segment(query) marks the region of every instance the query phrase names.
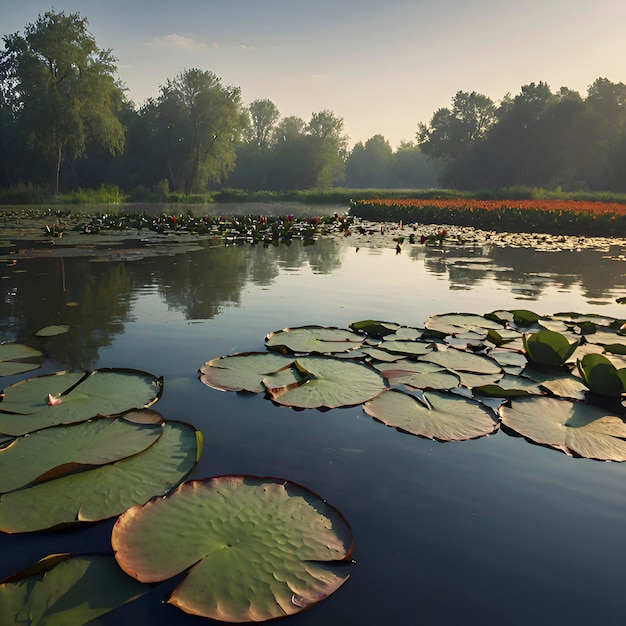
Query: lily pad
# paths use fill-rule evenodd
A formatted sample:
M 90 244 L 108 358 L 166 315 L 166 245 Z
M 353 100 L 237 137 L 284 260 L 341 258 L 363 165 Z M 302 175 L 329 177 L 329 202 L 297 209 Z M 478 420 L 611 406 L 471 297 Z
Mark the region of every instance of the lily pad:
M 363 337 L 351 331 L 339 328 L 316 326 L 302 326 L 304 327 L 288 328 L 268 334 L 265 339 L 267 349 L 296 353 L 318 353 L 322 354 L 349 351 L 360 347 L 363 342 Z
M 581 402 L 545 397 L 534 397 L 512 400 L 509 406 L 502 406 L 499 411 L 503 424 L 533 442 L 559 450 L 570 456 L 575 455 L 586 458 L 609 461 L 626 461 L 626 423 L 619 417 L 603 409 Z
M 370 320 L 364 320 L 362 321 L 354 322 L 349 325 L 351 329 L 358 332 L 362 332 L 373 338 L 380 338 L 396 332 L 399 327 L 399 324 Z
M 187 571 L 186 576 L 166 601 L 191 614 L 229 622 L 265 621 L 299 613 L 334 593 L 349 577 L 337 562 L 349 559 L 353 546 L 353 538 L 347 522 L 336 509 L 308 490 L 283 479 L 242 476 L 222 476 L 214 478 L 187 482 L 166 498 L 152 500 L 143 506 L 130 508 L 117 520 L 112 533 L 112 544 L 116 559 L 123 570 L 141 582 L 159 582 Z
M 580 340 L 570 342 L 565 335 L 555 331 L 547 330 L 543 330 L 535 333 L 529 333 L 524 335 L 524 348 L 529 360 L 536 364 L 557 367 L 565 363 L 579 345 Z
M 283 405 L 301 408 L 334 408 L 360 404 L 374 397 L 386 389 L 387 385 L 383 376 L 377 370 L 367 365 L 328 357 L 313 356 L 297 358 L 291 368 L 266 377 L 262 382 L 271 400 Z
M 74 556 L 59 554 L 46 557 L 33 566 L 0 581 L 0 624 L 36 624 L 42 626 L 51 626 L 67 624 L 85 624 L 147 593 L 150 589 L 127 576 L 121 571 L 113 557 L 104 555 Z
M 293 362 L 293 358 L 270 352 L 249 352 L 219 357 L 206 362 L 200 369 L 200 382 L 212 388 L 223 391 L 246 391 L 254 393 L 262 392 L 264 388 L 261 382 L 265 376 L 288 366 Z
M 460 382 L 459 376 L 433 363 L 408 361 L 405 360 L 390 364 L 388 363 L 373 364 L 391 384 L 402 384 L 412 388 L 425 390 L 429 389 L 448 390 L 458 386 Z
M 577 366 L 583 380 L 586 385 L 592 392 L 603 396 L 619 398 L 622 394 L 626 393 L 626 368 L 617 369 L 608 358 L 600 354 L 588 354 L 578 361 Z
M 457 395 L 434 391 L 427 391 L 422 394 L 423 400 L 419 400 L 416 396 L 396 390 L 390 390 L 363 405 L 365 412 L 380 422 L 404 432 L 439 441 L 458 441 L 472 439 L 484 436 L 497 431 L 498 423 L 492 412 L 477 401 Z
M 437 364 L 447 369 L 460 372 L 467 372 L 477 374 L 502 374 L 502 370 L 498 363 L 487 357 L 453 348 L 447 350 L 432 352 L 420 358 L 421 360 Z
M 136 408 L 147 408 L 159 399 L 163 384 L 162 379 L 141 371 L 122 369 L 102 369 L 89 372 L 63 372 L 26 379 L 6 388 L 4 400 L 0 404 L 0 434 L 21 435 L 51 426 L 80 422 L 101 415 L 116 415 Z
M 0 496 L 0 530 L 9 533 L 29 532 L 55 528 L 81 522 L 91 522 L 109 518 L 118 515 L 131 506 L 144 503 L 154 496 L 163 495 L 186 478 L 198 460 L 202 443 L 201 433 L 190 425 L 178 422 L 167 422 L 160 438 L 143 452 L 114 463 L 47 481 L 27 488 L 9 492 Z
M 468 330 L 476 332 L 482 330 L 486 331 L 490 329 L 499 330 L 503 330 L 503 325 L 498 322 L 480 315 L 469 313 L 448 313 L 450 314 L 433 315 L 426 321 L 425 326 L 428 330 L 433 330 L 447 334 L 454 334 Z
M 428 342 L 407 340 L 388 340 L 384 339 L 378 347 L 389 352 L 407 356 L 421 356 L 429 353 L 433 351 L 434 347 L 432 342 Z
M 11 491 L 36 481 L 40 482 L 92 466 L 107 464 L 141 452 L 154 443 L 161 435 L 163 427 L 162 420 L 152 424 L 137 424 L 123 418 L 100 418 L 67 426 L 52 427 L 16 438 L 10 445 L 0 449 L 0 493 Z
M 49 337 L 58 335 L 66 333 L 70 330 L 68 325 L 52 325 L 41 329 L 36 333 L 36 336 L 41 337 Z
M 19 374 L 34 370 L 41 366 L 44 356 L 40 350 L 23 344 L 15 343 L 4 343 L 0 345 L 0 376 L 6 376 Z

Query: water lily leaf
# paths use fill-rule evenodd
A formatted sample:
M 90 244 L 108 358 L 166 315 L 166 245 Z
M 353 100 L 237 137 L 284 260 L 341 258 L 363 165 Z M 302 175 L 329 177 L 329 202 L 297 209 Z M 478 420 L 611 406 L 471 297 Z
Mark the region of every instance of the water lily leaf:
M 66 333 L 70 330 L 68 325 L 52 325 L 41 329 L 36 333 L 36 336 L 41 337 L 49 337 L 58 335 Z
M 502 369 L 495 361 L 485 356 L 479 355 L 453 348 L 445 350 L 433 352 L 420 358 L 421 360 L 437 364 L 447 369 L 459 372 L 465 372 L 479 374 L 503 374 Z
M 158 582 L 187 571 L 186 576 L 166 601 L 188 613 L 229 622 L 265 621 L 297 613 L 316 604 L 334 592 L 349 578 L 338 562 L 347 560 L 352 553 L 353 539 L 349 526 L 339 511 L 308 490 L 283 479 L 242 476 L 222 476 L 184 483 L 167 498 L 153 500 L 141 507 L 133 507 L 120 516 L 112 531 L 112 544 L 116 559 L 123 570 L 141 582 Z
M 522 334 L 518 331 L 511 329 L 503 328 L 499 330 L 492 329 L 488 330 L 486 339 L 491 342 L 497 346 L 504 345 L 516 340 L 522 338 Z
M 384 363 L 374 365 L 389 382 L 391 384 L 403 384 L 412 388 L 425 390 L 427 389 L 448 390 L 458 386 L 460 382 L 459 376 L 433 363 L 409 361 L 404 360 L 392 364 Z
M 396 390 L 390 390 L 364 404 L 364 410 L 368 415 L 385 424 L 407 433 L 441 441 L 459 441 L 481 437 L 496 431 L 499 425 L 491 411 L 475 400 L 457 395 L 434 391 L 423 392 L 424 401 L 418 400 L 415 396 Z
M 310 356 L 312 357 L 300 357 L 294 361 L 295 367 L 291 369 L 291 377 L 287 378 L 288 370 L 281 371 L 277 377 L 269 376 L 262 381 L 271 400 L 283 405 L 301 408 L 334 408 L 360 404 L 376 396 L 386 388 L 386 381 L 380 373 L 369 365 L 326 357 Z
M 501 323 L 476 314 L 464 313 L 448 313 L 450 314 L 433 315 L 426 321 L 425 326 L 427 329 L 436 331 L 447 334 L 454 334 L 468 330 L 474 331 L 494 329 L 497 330 L 502 330 L 503 326 Z
M 484 316 L 485 317 L 503 322 L 515 324 L 517 326 L 530 326 L 534 324 L 542 317 L 531 311 L 524 309 L 514 309 L 512 310 L 498 310 Z
M 399 324 L 370 320 L 364 320 L 362 321 L 354 322 L 349 325 L 351 329 L 358 332 L 362 332 L 373 338 L 380 338 L 396 332 L 399 327 Z
M 600 408 L 580 402 L 546 397 L 533 397 L 512 400 L 509 406 L 502 406 L 499 411 L 503 424 L 530 440 L 536 443 L 554 448 L 571 456 L 576 455 L 587 458 L 609 461 L 626 461 L 626 423 L 619 417 Z
M 34 370 L 41 366 L 44 356 L 43 352 L 39 350 L 23 344 L 15 343 L 4 343 L 0 345 L 0 376 L 6 376 L 19 374 Z
M 525 396 L 531 394 L 541 395 L 543 393 L 537 383 L 529 379 L 519 376 L 506 375 L 499 379 L 497 383 L 477 386 L 472 389 L 475 394 L 491 397 L 501 397 L 503 398 Z
M 296 353 L 324 353 L 343 352 L 359 348 L 363 342 L 363 337 L 351 331 L 339 328 L 316 326 L 304 326 L 295 328 L 288 328 L 268 334 L 265 339 L 266 347 L 275 350 Z
M 170 421 L 165 424 L 161 437 L 143 452 L 116 462 L 78 473 L 64 476 L 23 489 L 9 492 L 0 496 L 0 530 L 9 533 L 29 532 L 53 528 L 74 523 L 98 521 L 118 515 L 131 506 L 144 503 L 154 496 L 163 495 L 186 478 L 196 464 L 202 443 L 201 433 L 188 424 Z
M 559 366 L 566 362 L 579 345 L 580 340 L 570 342 L 566 336 L 558 332 L 547 330 L 543 330 L 536 333 L 529 333 L 524 335 L 524 348 L 529 360 L 536 364 L 550 366 Z
M 219 357 L 206 362 L 200 369 L 201 376 L 199 381 L 212 388 L 224 391 L 246 391 L 255 393 L 263 392 L 264 388 L 261 382 L 265 376 L 288 366 L 293 362 L 293 358 L 270 352 L 249 352 Z
M 619 397 L 626 392 L 626 367 L 618 370 L 608 358 L 600 354 L 587 354 L 577 362 L 577 367 L 584 382 L 592 392 L 602 396 L 613 397 Z
M 368 347 L 358 350 L 363 354 L 377 361 L 392 362 L 402 359 L 402 355 L 397 353 L 393 354 L 385 350 L 375 347 Z
M 527 364 L 527 358 L 520 352 L 504 348 L 502 349 L 496 348 L 489 351 L 489 356 L 499 364 L 507 374 L 519 374 Z
M 429 353 L 433 351 L 434 347 L 433 343 L 429 342 L 402 340 L 388 340 L 384 339 L 379 346 L 379 347 L 389 352 L 409 356 L 421 356 Z
M 6 388 L 4 400 L 0 404 L 0 432 L 5 434 L 20 435 L 51 426 L 80 422 L 99 415 L 117 415 L 132 409 L 148 407 L 159 399 L 163 385 L 162 380 L 150 374 L 136 370 L 120 369 L 102 369 L 89 372 L 64 372 L 27 379 Z
M 616 332 L 606 329 L 608 330 L 601 330 L 591 335 L 586 335 L 585 338 L 589 343 L 603 345 L 612 345 L 610 346 L 619 345 L 626 346 L 626 336 L 621 335 Z
M 33 566 L 0 582 L 0 624 L 30 624 L 42 626 L 60 626 L 64 624 L 84 624 L 147 593 L 150 589 L 127 576 L 121 571 L 113 557 L 101 555 L 75 556 L 60 554 L 46 557 Z
M 67 426 L 51 427 L 16 438 L 11 444 L 0 450 L 0 493 L 17 489 L 30 483 L 58 477 L 86 467 L 107 464 L 143 451 L 161 436 L 163 426 L 162 422 L 154 424 L 137 424 L 122 418 L 100 418 Z

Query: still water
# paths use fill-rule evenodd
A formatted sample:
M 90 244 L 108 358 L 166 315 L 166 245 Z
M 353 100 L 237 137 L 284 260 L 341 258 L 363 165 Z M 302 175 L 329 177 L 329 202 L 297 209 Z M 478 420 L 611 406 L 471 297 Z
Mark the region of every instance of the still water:
M 614 300 L 626 294 L 624 247 L 616 244 L 597 250 L 547 252 L 494 245 L 474 248 L 405 245 L 401 253 L 327 238 L 311 246 L 225 246 L 205 241 L 197 251 L 105 263 L 86 255 L 12 260 L 0 270 L 0 340 L 32 341 L 38 329 L 53 324 L 69 324 L 70 333 L 37 341 L 49 354 L 39 374 L 71 368 L 133 367 L 165 378 L 163 397 L 153 406 L 166 418 L 189 422 L 204 432 L 204 451 L 192 478 L 238 473 L 282 477 L 306 486 L 340 509 L 352 527 L 356 543 L 348 582 L 327 600 L 284 623 L 299 625 L 399 624 L 520 626 L 550 624 L 621 626 L 625 623 L 626 519 L 626 465 L 571 458 L 500 432 L 471 442 L 439 443 L 400 433 L 369 418 L 360 408 L 297 411 L 276 407 L 262 397 L 219 392 L 206 387 L 198 381 L 198 368 L 207 360 L 230 353 L 263 350 L 265 334 L 282 328 L 314 324 L 343 327 L 357 320 L 376 319 L 420 327 L 430 315 L 449 312 L 485 313 L 498 309 L 526 308 L 542 314 L 570 311 L 624 317 L 626 310 Z M 0 536 L 0 577 L 4 577 L 53 552 L 108 552 L 112 521 L 91 526 L 53 534 Z M 161 603 L 174 586 L 170 582 L 95 623 L 106 625 L 144 624 L 192 626 L 208 622 Z M 5 387 L 21 377 L 1 379 Z

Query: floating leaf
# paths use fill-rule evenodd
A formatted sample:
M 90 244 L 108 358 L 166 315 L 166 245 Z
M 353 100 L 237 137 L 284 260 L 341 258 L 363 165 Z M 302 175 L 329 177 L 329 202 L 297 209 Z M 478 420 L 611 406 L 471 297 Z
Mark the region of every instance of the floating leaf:
M 17 383 L 6 388 L 4 400 L 0 404 L 0 432 L 5 434 L 20 435 L 51 426 L 80 422 L 99 415 L 115 415 L 137 408 L 145 408 L 156 402 L 162 391 L 162 380 L 142 371 L 119 369 L 102 369 L 89 372 L 63 372 L 31 378 Z M 60 399 L 60 403 L 51 406 L 48 401 L 49 396 Z
M 98 521 L 118 515 L 131 506 L 144 503 L 154 496 L 163 495 L 187 477 L 195 465 L 199 456 L 202 440 L 200 432 L 191 426 L 180 422 L 167 422 L 160 438 L 143 452 L 114 463 L 47 481 L 27 488 L 0 495 L 0 530 L 9 533 L 37 531 L 74 523 Z
M 619 417 L 600 408 L 581 402 L 545 397 L 534 397 L 512 400 L 509 406 L 502 406 L 499 411 L 503 424 L 536 443 L 554 448 L 571 456 L 575 454 L 587 458 L 610 461 L 626 461 L 626 423 Z
M 161 421 L 154 424 L 137 424 L 122 418 L 100 418 L 67 426 L 60 426 L 48 428 L 16 438 L 11 444 L 0 450 L 0 493 L 13 490 L 38 480 L 54 478 L 86 467 L 107 464 L 143 451 L 161 436 L 163 426 Z
M 486 331 L 490 329 L 499 330 L 503 329 L 502 324 L 498 322 L 476 314 L 466 313 L 448 313 L 450 314 L 433 315 L 426 321 L 425 326 L 427 329 L 437 331 L 446 334 L 454 334 L 468 330 L 473 331 L 477 331 L 482 330 Z
M 391 364 L 383 363 L 374 365 L 391 384 L 403 384 L 410 387 L 424 390 L 428 389 L 449 390 L 459 385 L 460 381 L 459 376 L 433 363 L 409 361 L 403 360 Z
M 392 353 L 395 353 L 407 356 L 421 356 L 429 353 L 433 351 L 434 347 L 432 343 L 428 342 L 405 340 L 383 340 L 378 347 Z
M 358 332 L 362 332 L 373 338 L 380 338 L 396 332 L 400 325 L 394 323 L 382 322 L 371 320 L 364 320 L 362 321 L 354 322 L 349 325 L 351 329 Z
M 283 370 L 275 376 L 270 375 L 262 381 L 271 400 L 283 405 L 301 408 L 333 408 L 357 405 L 376 396 L 386 388 L 385 380 L 379 372 L 367 365 L 326 357 L 300 357 L 295 360 L 289 377 L 289 370 Z
M 304 326 L 295 328 L 288 328 L 268 334 L 265 339 L 266 347 L 275 350 L 296 353 L 324 353 L 342 352 L 359 348 L 364 338 L 353 332 L 344 329 L 318 326 Z
M 451 348 L 443 351 L 432 352 L 424 356 L 419 360 L 435 363 L 447 369 L 460 372 L 466 372 L 478 374 L 502 374 L 502 369 L 495 361 L 487 357 L 467 352 L 455 348 Z
M 268 352 L 249 352 L 219 357 L 206 362 L 200 369 L 201 375 L 200 379 L 203 384 L 215 389 L 225 391 L 245 391 L 258 393 L 264 390 L 262 383 L 263 378 L 267 375 L 289 366 L 293 361 L 293 357 L 288 357 Z
M 538 332 L 524 335 L 524 348 L 529 360 L 536 364 L 556 367 L 564 364 L 577 348 L 579 344 L 579 340 L 570 343 L 566 336 L 558 332 L 547 330 L 543 330 Z
M 41 337 L 49 337 L 58 335 L 66 333 L 70 330 L 68 325 L 52 325 L 41 329 L 36 333 L 36 336 Z
M 353 542 L 351 531 L 343 516 L 333 507 L 308 490 L 283 479 L 236 476 L 224 476 L 184 483 L 167 498 L 153 500 L 141 507 L 134 507 L 122 514 L 113 528 L 112 544 L 119 567 L 141 582 L 159 582 L 186 571 L 186 576 L 166 601 L 188 613 L 229 622 L 264 621 L 297 613 L 316 604 L 337 590 L 349 578 L 336 563 L 350 558 Z
M 150 587 L 142 585 L 123 573 L 112 556 L 71 556 L 66 553 L 46 557 L 33 566 L 0 582 L 0 624 L 37 624 L 43 626 L 85 624 L 148 592 Z
M 578 369 L 584 382 L 592 392 L 602 396 L 613 397 L 619 397 L 626 392 L 626 367 L 618 370 L 608 358 L 600 354 L 587 354 L 577 362 Z
M 37 349 L 23 344 L 13 343 L 4 343 L 0 345 L 0 376 L 5 376 L 21 374 L 39 368 L 44 360 L 44 353 Z
M 433 391 L 423 393 L 424 402 L 419 400 L 414 396 L 397 390 L 390 390 L 364 404 L 364 409 L 366 413 L 382 423 L 408 433 L 441 441 L 456 441 L 472 439 L 486 435 L 496 431 L 499 425 L 492 412 L 477 401 L 456 395 Z

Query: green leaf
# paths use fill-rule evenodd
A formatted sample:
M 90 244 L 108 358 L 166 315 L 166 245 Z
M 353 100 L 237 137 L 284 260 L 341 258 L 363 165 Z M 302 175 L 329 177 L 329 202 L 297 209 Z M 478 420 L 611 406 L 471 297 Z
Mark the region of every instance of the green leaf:
M 544 330 L 537 332 L 524 335 L 524 349 L 529 360 L 536 364 L 555 367 L 563 365 L 578 347 L 580 340 L 571 342 L 561 333 L 549 330 Z
M 156 402 L 162 391 L 162 380 L 150 374 L 136 370 L 118 369 L 103 369 L 90 372 L 65 372 L 26 379 L 6 388 L 4 400 L 0 404 L 0 434 L 21 435 L 51 426 L 80 422 L 101 415 L 117 415 L 132 409 L 145 408 Z
M 199 381 L 212 388 L 224 391 L 246 391 L 256 393 L 262 392 L 264 388 L 261 381 L 267 375 L 290 366 L 293 362 L 293 358 L 269 352 L 249 352 L 219 357 L 206 362 L 200 369 L 201 376 Z
M 626 423 L 619 417 L 600 408 L 581 402 L 545 397 L 533 397 L 512 400 L 510 406 L 502 406 L 499 410 L 502 423 L 521 435 L 536 443 L 554 448 L 571 456 L 575 454 L 582 457 L 608 461 L 626 461 Z
M 373 338 L 380 338 L 396 332 L 399 327 L 399 324 L 369 320 L 364 320 L 362 321 L 354 322 L 349 325 L 351 329 L 357 332 L 362 332 Z
M 352 350 L 361 347 L 364 338 L 353 332 L 344 329 L 311 325 L 294 328 L 288 328 L 268 334 L 265 339 L 266 347 L 275 350 L 296 353 L 318 353 L 322 354 Z
M 61 626 L 85 624 L 147 593 L 150 589 L 122 573 L 113 556 L 73 556 L 62 554 L 49 556 L 34 565 L 0 582 L 0 624 L 29 624 L 40 626 Z
M 434 348 L 433 343 L 429 342 L 406 340 L 389 340 L 385 339 L 380 343 L 378 347 L 392 353 L 394 353 L 406 356 L 421 356 L 432 352 Z
M 70 330 L 68 325 L 52 325 L 41 329 L 36 333 L 36 336 L 41 337 L 49 337 L 58 335 L 66 333 Z
M 161 435 L 163 427 L 162 420 L 152 424 L 137 424 L 122 418 L 101 418 L 66 426 L 58 426 L 45 429 L 17 438 L 8 446 L 0 450 L 0 493 L 17 489 L 37 480 L 54 478 L 86 467 L 107 464 L 138 453 L 154 443 Z
M 44 356 L 44 354 L 39 350 L 23 344 L 13 343 L 4 343 L 0 345 L 0 376 L 6 376 L 19 374 L 34 370 L 41 366 Z
M 477 374 L 502 374 L 502 370 L 498 363 L 487 357 L 468 352 L 455 348 L 450 348 L 446 350 L 433 352 L 420 358 L 420 360 L 437 364 L 447 369 L 457 372 L 467 372 Z
M 587 354 L 577 361 L 577 368 L 584 382 L 592 392 L 602 396 L 613 397 L 619 398 L 622 394 L 626 393 L 626 367 L 618 370 L 608 358 L 601 354 Z
M 186 576 L 166 601 L 188 613 L 228 622 L 264 621 L 298 613 L 334 593 L 349 577 L 336 562 L 349 559 L 354 540 L 347 522 L 336 509 L 308 490 L 283 479 L 236 476 L 223 476 L 184 483 L 167 498 L 151 500 L 145 506 L 130 508 L 117 521 L 112 532 L 112 547 L 120 567 L 141 582 L 159 582 L 186 571 Z
M 448 390 L 458 386 L 460 381 L 459 376 L 433 363 L 409 361 L 403 360 L 391 364 L 387 363 L 374 364 L 373 366 L 380 371 L 383 376 L 389 380 L 390 384 L 403 384 L 412 388 L 425 390 L 429 389 Z
M 364 409 L 367 414 L 386 425 L 411 434 L 441 441 L 459 441 L 481 437 L 496 431 L 498 424 L 491 411 L 478 402 L 462 396 L 433 391 L 424 393 L 422 402 L 414 396 L 397 390 L 390 390 L 364 404 Z
M 186 478 L 196 464 L 202 443 L 201 433 L 191 426 L 180 422 L 167 422 L 160 438 L 143 452 L 116 462 L 75 474 L 68 475 L 26 488 L 0 495 L 0 530 L 9 533 L 29 532 L 54 528 L 72 523 L 97 521 L 118 515 L 131 506 L 144 503 L 154 496 L 163 495 Z
M 491 329 L 499 331 L 503 329 L 503 325 L 497 321 L 492 320 L 480 315 L 468 313 L 447 313 L 449 314 L 433 315 L 426 321 L 425 326 L 427 329 L 447 334 L 455 334 L 469 330 L 472 331 L 487 331 Z
M 275 375 L 269 375 L 262 381 L 271 400 L 283 405 L 301 408 L 333 408 L 356 405 L 372 398 L 382 392 L 386 387 L 385 379 L 378 371 L 368 365 L 327 357 L 297 357 L 291 370 L 284 370 Z

